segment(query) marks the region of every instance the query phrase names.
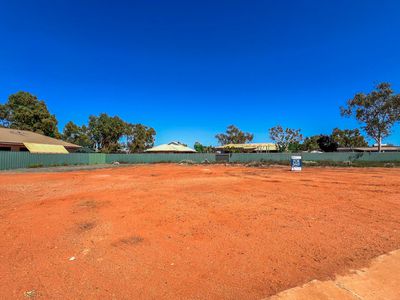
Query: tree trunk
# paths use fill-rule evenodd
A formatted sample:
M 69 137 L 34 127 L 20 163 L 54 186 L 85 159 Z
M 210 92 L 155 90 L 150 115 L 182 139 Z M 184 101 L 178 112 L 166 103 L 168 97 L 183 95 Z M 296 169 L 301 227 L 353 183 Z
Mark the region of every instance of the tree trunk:
M 378 152 L 380 153 L 381 152 L 381 148 L 382 140 L 380 135 L 379 133 L 378 142 Z

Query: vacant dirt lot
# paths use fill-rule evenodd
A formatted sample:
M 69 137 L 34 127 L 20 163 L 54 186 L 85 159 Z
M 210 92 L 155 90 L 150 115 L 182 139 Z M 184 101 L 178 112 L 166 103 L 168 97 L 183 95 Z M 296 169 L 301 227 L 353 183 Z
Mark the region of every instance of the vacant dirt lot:
M 299 173 L 293 173 L 284 168 L 259 169 L 234 166 L 185 166 L 169 164 L 158 164 L 109 169 L 55 173 L 0 174 L 0 299 L 33 297 L 42 298 L 78 299 L 259 299 L 313 279 L 325 280 L 337 274 L 345 274 L 349 269 L 367 266 L 372 257 L 400 248 L 400 169 L 327 169 L 311 168 Z

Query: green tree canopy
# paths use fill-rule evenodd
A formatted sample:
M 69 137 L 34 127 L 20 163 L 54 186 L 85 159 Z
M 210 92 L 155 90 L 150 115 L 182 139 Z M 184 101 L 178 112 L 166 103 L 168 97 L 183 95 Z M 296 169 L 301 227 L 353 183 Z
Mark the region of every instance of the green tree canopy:
M 304 151 L 316 151 L 321 150 L 318 143 L 318 139 L 320 138 L 320 135 L 313 135 L 315 136 L 306 137 L 303 142 L 300 148 Z
M 298 148 L 298 144 L 302 141 L 303 137 L 301 133 L 300 134 L 300 129 L 283 128 L 282 126 L 278 125 L 269 130 L 269 135 L 271 140 L 274 141 L 278 148 L 278 151 L 282 152 L 287 151 L 288 151 L 290 145 L 293 145 L 296 149 Z
M 115 152 L 119 150 L 120 146 L 119 141 L 123 135 L 125 135 L 127 131 L 127 125 L 122 119 L 117 116 L 112 117 L 104 113 L 103 113 L 98 116 L 93 116 L 93 115 L 89 117 L 89 123 L 88 127 L 90 138 L 94 145 L 95 149 L 99 150 L 106 153 Z
M 0 126 L 16 129 L 27 130 L 39 133 L 48 136 L 58 138 L 60 137 L 57 126 L 57 121 L 55 115 L 51 115 L 44 101 L 39 99 L 35 96 L 27 92 L 20 91 L 9 96 L 8 101 L 2 105 L 0 104 Z
M 93 148 L 93 143 L 90 139 L 89 132 L 87 126 L 84 125 L 80 126 L 77 125 L 71 121 L 65 125 L 65 126 L 63 130 L 63 134 L 62 136 L 63 140 L 79 145 L 86 148 Z
M 368 94 L 360 93 L 356 94 L 353 98 L 347 101 L 347 107 L 341 107 L 341 115 L 348 117 L 353 116 L 363 125 L 362 127 L 366 134 L 375 140 L 378 144 L 378 151 L 381 151 L 382 138 L 383 139 L 391 134 L 391 130 L 395 123 L 400 121 L 400 95 L 394 93 L 389 83 L 381 83 L 376 86 L 376 89 Z
M 212 146 L 211 145 L 209 146 L 202 145 L 200 142 L 195 142 L 194 147 L 195 150 L 200 153 L 213 153 L 215 152 L 215 148 Z
M 338 145 L 338 143 L 334 140 L 332 136 L 328 135 L 321 135 L 317 141 L 318 144 L 320 149 L 325 152 L 333 152 L 337 151 Z
M 126 133 L 127 139 L 127 144 L 130 152 L 142 152 L 147 149 L 153 147 L 155 139 L 156 132 L 153 128 L 140 124 L 127 124 L 127 129 Z
M 254 135 L 250 133 L 241 131 L 240 129 L 233 125 L 231 125 L 227 127 L 226 133 L 221 133 L 216 135 L 215 138 L 218 140 L 219 144 L 224 145 L 232 143 L 233 144 L 242 144 L 247 142 L 251 142 L 253 139 Z
M 204 152 L 205 147 L 199 142 L 195 142 L 194 146 L 194 150 L 195 150 L 200 153 L 204 153 L 205 151 Z
M 340 147 L 348 147 L 352 148 L 357 147 L 366 147 L 369 145 L 368 144 L 365 139 L 361 134 L 360 130 L 358 129 L 346 129 L 342 130 L 338 128 L 333 129 L 333 130 L 331 135 L 333 139 L 338 145 Z

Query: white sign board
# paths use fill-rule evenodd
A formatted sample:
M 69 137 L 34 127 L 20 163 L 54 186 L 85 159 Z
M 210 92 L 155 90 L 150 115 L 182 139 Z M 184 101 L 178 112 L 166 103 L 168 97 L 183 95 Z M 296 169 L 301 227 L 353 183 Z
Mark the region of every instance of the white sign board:
M 302 157 L 300 156 L 291 156 L 291 161 L 290 159 L 291 166 L 291 170 L 294 171 L 301 171 L 302 169 Z

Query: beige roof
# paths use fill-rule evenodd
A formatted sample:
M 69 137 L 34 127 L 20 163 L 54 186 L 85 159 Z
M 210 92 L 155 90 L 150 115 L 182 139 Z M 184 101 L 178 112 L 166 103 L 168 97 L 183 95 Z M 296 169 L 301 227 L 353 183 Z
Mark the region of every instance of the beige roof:
M 60 145 L 72 148 L 72 147 L 79 148 L 80 146 L 60 140 L 29 131 L 21 130 L 6 128 L 0 128 L 0 144 L 15 144 L 34 143 L 39 144 L 56 145 Z
M 249 150 L 258 151 L 274 151 L 278 149 L 274 143 L 247 143 L 245 144 L 228 144 L 221 146 L 215 148 L 220 149 L 230 149 L 228 148 Z
M 145 150 L 145 152 L 189 152 L 196 152 L 195 150 L 181 144 L 177 142 L 170 142 L 172 143 L 164 144 Z

